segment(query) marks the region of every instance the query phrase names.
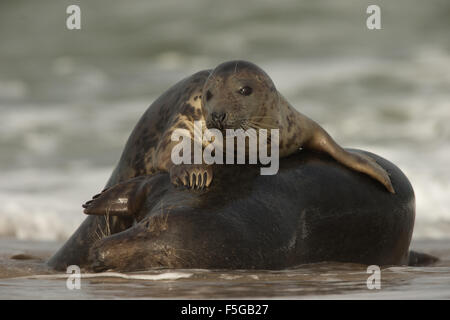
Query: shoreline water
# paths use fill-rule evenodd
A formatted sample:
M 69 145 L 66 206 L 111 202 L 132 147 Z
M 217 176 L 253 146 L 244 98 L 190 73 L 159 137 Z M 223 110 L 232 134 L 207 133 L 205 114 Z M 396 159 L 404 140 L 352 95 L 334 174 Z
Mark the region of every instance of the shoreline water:
M 440 260 L 434 265 L 422 267 L 392 266 L 381 267 L 381 290 L 367 290 L 366 281 L 369 275 L 364 265 L 345 263 L 318 263 L 281 270 L 199 270 L 195 269 L 181 270 L 163 269 L 126 273 L 81 275 L 81 290 L 69 290 L 66 286 L 66 274 L 54 272 L 45 266 L 45 262 L 63 243 L 52 241 L 23 241 L 14 239 L 0 238 L 0 299 L 191 299 L 450 299 L 450 239 L 433 240 L 429 239 L 414 240 L 411 249 L 437 256 Z M 36 258 L 29 260 L 14 260 L 9 257 L 19 254 Z

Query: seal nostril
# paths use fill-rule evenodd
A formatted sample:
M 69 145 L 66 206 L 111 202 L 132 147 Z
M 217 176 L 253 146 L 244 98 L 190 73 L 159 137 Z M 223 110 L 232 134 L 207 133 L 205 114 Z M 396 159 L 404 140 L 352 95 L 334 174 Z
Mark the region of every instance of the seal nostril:
M 221 123 L 222 122 L 225 120 L 226 114 L 223 112 L 212 112 L 211 117 L 213 121 Z
M 207 89 L 206 96 L 206 101 L 209 101 L 212 97 L 212 93 L 208 90 Z

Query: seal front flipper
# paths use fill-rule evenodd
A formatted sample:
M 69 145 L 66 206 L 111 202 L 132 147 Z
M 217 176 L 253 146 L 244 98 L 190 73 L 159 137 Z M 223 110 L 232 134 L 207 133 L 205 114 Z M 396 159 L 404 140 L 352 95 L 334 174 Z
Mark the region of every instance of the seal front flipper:
M 327 153 L 339 162 L 352 169 L 368 175 L 383 184 L 388 191 L 394 194 L 396 193 L 392 185 L 388 172 L 369 156 L 359 153 L 348 151 L 339 146 L 324 129 L 314 122 L 313 123 L 314 131 L 305 146 L 311 149 Z
M 213 171 L 211 165 L 201 164 L 181 164 L 177 165 L 173 165 L 169 170 L 171 182 L 176 186 L 184 186 L 188 188 L 197 189 L 201 189 L 210 185 L 213 177 Z
M 150 176 L 139 176 L 106 189 L 99 194 L 94 196 L 92 200 L 88 201 L 82 205 L 85 214 L 92 215 L 128 216 L 134 216 L 136 212 L 140 209 L 146 196 L 150 191 L 149 185 L 147 182 Z

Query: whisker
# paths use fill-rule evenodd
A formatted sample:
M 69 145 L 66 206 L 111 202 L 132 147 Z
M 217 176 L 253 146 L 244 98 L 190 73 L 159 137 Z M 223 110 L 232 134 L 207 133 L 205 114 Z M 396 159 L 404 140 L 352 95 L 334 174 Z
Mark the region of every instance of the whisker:
M 251 124 L 249 127 L 255 129 L 259 134 L 259 130 L 264 129 L 268 130 L 266 129 L 268 128 L 264 128 L 256 126 L 253 123 L 253 127 Z M 268 132 L 267 137 L 268 142 L 271 142 L 271 134 L 269 133 Z
M 262 122 L 248 121 L 251 125 L 252 124 L 257 127 L 261 129 L 278 129 L 277 127 L 272 124 Z
M 276 119 L 270 116 L 253 116 L 249 119 L 251 120 L 256 119 Z

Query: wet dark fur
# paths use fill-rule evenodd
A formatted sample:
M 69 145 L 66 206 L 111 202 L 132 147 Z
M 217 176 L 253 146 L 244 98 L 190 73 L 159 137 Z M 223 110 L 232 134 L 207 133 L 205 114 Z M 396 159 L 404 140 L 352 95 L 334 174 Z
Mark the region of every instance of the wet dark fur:
M 281 160 L 279 174 L 272 176 L 260 176 L 258 167 L 245 165 L 217 166 L 215 170 L 217 178 L 211 188 L 201 191 L 190 191 L 173 187 L 166 172 L 145 178 L 149 188 L 159 192 L 149 192 L 142 206 L 135 214 L 138 223 L 124 231 L 99 240 L 91 240 L 94 227 L 90 216 L 48 263 L 55 268 L 64 270 L 67 265 L 76 264 L 88 270 L 100 271 L 110 269 L 124 271 L 140 270 L 155 267 L 184 268 L 235 268 L 279 269 L 306 263 L 325 261 L 336 261 L 383 265 L 404 265 L 408 263 L 408 250 L 413 230 L 415 214 L 414 192 L 407 178 L 395 165 L 373 154 L 368 153 L 390 172 L 397 193 L 395 197 L 384 191 L 384 187 L 366 175 L 350 170 L 323 154 L 304 151 Z

